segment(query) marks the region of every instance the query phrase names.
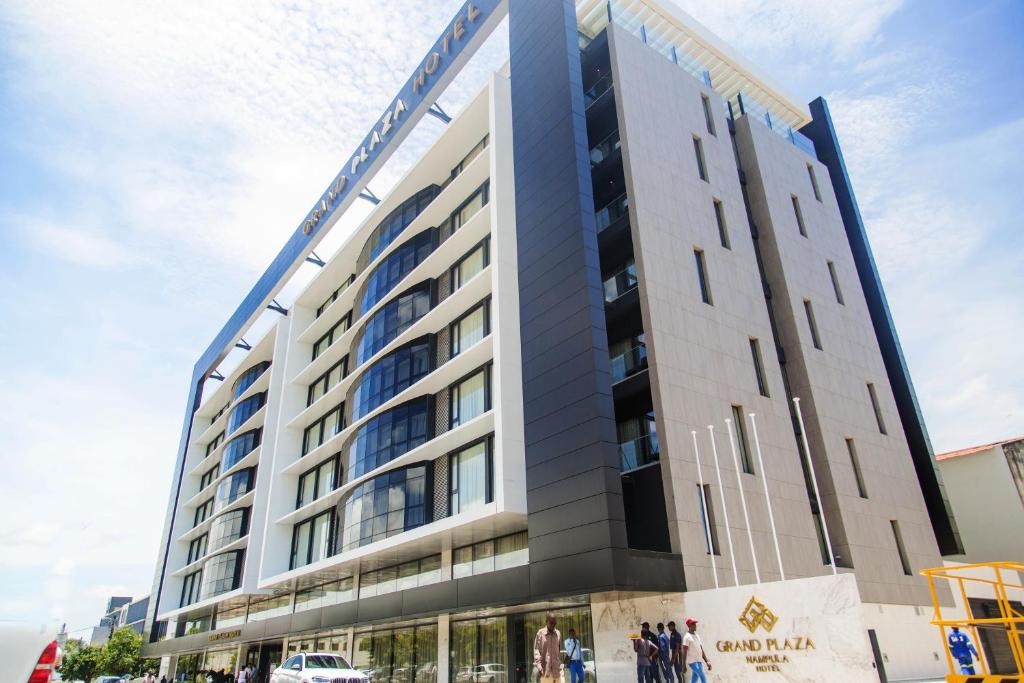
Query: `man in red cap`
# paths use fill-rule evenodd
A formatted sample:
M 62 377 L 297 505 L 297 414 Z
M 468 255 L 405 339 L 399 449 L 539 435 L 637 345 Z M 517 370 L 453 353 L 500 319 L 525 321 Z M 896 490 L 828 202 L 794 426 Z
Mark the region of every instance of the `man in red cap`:
M 698 620 L 689 618 L 685 621 L 688 631 L 683 640 L 683 658 L 685 665 L 692 671 L 691 683 L 708 683 L 704 668 L 705 664 L 709 672 L 712 667 L 707 658 L 700 637 L 696 634 Z

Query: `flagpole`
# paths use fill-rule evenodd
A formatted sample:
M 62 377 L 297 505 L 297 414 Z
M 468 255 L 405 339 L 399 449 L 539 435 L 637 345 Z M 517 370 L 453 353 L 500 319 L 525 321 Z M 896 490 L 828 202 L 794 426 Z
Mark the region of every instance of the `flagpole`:
M 741 501 L 741 505 L 745 522 L 749 545 L 751 551 L 756 584 L 761 582 L 756 553 L 742 479 L 742 475 L 737 452 L 735 433 L 732 419 L 726 418 L 725 422 L 727 426 L 729 440 Z
M 807 439 L 805 426 L 800 405 L 800 398 L 796 397 L 792 399 L 796 410 L 804 452 L 807 459 L 807 463 L 819 512 L 820 520 L 829 560 L 832 569 L 832 573 L 836 576 L 837 572 L 835 557 L 832 547 L 818 485 Z
M 758 464 L 761 474 L 769 518 L 780 574 L 781 580 L 785 581 L 785 575 L 779 541 L 773 513 L 773 507 L 768 488 L 766 471 L 764 465 L 757 427 L 755 419 L 755 413 L 749 413 L 749 417 L 754 438 L 756 452 L 758 459 Z
M 707 499 L 704 493 L 704 486 L 701 465 L 697 440 L 697 431 L 692 429 L 691 433 L 696 460 L 702 513 L 704 522 L 706 541 L 709 551 L 714 580 L 715 588 L 719 588 L 719 582 L 715 557 L 715 549 L 712 539 L 710 521 L 707 506 Z
M 715 466 L 722 502 L 723 513 L 730 556 L 734 578 L 734 585 L 739 586 L 738 575 L 738 570 L 736 564 L 727 507 L 727 502 L 724 493 L 724 488 L 719 465 L 719 460 L 714 435 L 714 425 L 708 425 Z

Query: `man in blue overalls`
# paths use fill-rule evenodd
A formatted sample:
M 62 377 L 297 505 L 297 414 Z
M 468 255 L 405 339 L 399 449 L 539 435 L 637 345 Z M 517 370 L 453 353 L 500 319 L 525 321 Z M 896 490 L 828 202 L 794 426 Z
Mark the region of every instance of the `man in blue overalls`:
M 962 675 L 971 675 L 975 674 L 973 660 L 978 657 L 978 652 L 968 636 L 964 633 L 960 632 L 959 627 L 953 625 L 952 632 L 948 637 L 948 645 L 952 656 L 959 663 Z

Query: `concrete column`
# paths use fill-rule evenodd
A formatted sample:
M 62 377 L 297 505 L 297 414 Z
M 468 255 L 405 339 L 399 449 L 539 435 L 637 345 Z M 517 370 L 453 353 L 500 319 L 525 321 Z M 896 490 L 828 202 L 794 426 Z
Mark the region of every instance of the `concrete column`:
M 446 613 L 439 615 L 437 625 L 437 679 L 438 683 L 445 683 L 450 680 L 450 658 L 449 654 L 450 648 L 449 642 L 450 628 L 450 615 Z

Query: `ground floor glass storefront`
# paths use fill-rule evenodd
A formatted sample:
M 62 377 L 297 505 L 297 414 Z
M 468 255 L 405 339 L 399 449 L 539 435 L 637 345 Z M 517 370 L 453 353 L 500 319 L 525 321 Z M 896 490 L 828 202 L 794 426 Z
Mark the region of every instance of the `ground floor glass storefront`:
M 336 653 L 351 661 L 353 667 L 367 674 L 373 683 L 445 683 L 438 656 L 448 659 L 448 683 L 528 683 L 533 680 L 533 641 L 538 631 L 545 627 L 545 617 L 549 611 L 554 614 L 564 642 L 570 628 L 574 628 L 581 641 L 587 683 L 597 683 L 593 646 L 592 612 L 587 604 L 550 610 L 538 610 L 480 618 L 452 615 L 448 627 L 448 648 L 441 654 L 438 623 L 414 624 L 400 627 L 369 630 L 338 628 L 327 631 L 287 636 L 282 640 L 219 647 L 205 652 L 178 656 L 173 679 L 175 683 L 206 683 L 206 672 L 223 670 L 233 674 L 241 664 L 252 663 L 257 671 L 255 683 L 267 683 L 270 673 L 286 659 L 297 652 L 321 652 Z M 569 683 L 568 671 L 562 681 Z

